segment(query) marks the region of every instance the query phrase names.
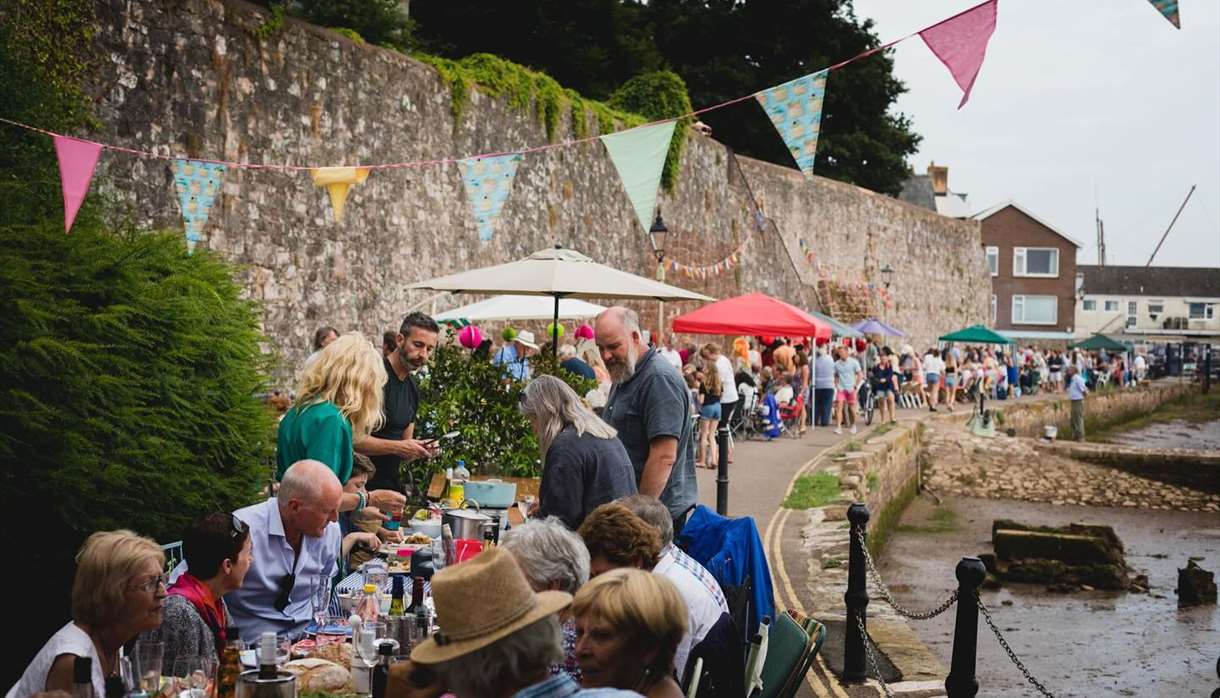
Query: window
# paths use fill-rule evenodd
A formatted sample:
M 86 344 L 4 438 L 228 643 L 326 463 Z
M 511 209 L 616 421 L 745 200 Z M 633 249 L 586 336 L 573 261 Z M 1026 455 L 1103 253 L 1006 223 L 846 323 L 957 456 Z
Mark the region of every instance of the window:
M 1213 304 L 1207 303 L 1198 303 L 1192 302 L 1188 304 L 1189 308 L 1189 318 L 1193 320 L 1209 320 L 1214 319 L 1214 312 L 1215 308 Z
M 1083 311 L 1096 311 L 1097 307 L 1097 301 L 1094 299 L 1087 299 L 1083 301 Z
M 1034 248 L 1016 247 L 1014 251 L 1013 276 L 1026 276 L 1057 277 L 1059 270 L 1059 250 L 1055 248 Z
M 990 312 L 991 323 L 994 327 L 997 319 L 997 295 L 991 295 Z
M 1115 300 L 1105 300 L 1104 303 L 1104 310 L 1107 312 L 1118 312 L 1119 308 L 1119 301 Z
M 1159 314 L 1164 312 L 1164 300 L 1150 300 L 1147 301 L 1148 305 L 1147 309 L 1149 314 Z
M 1014 295 L 1012 299 L 1012 324 L 1028 324 L 1053 325 L 1057 323 L 1057 311 L 1058 299 L 1054 296 L 1036 296 Z
M 999 248 L 994 246 L 989 246 L 985 248 L 986 264 L 988 271 L 991 276 L 998 276 L 999 260 Z
M 1128 301 L 1126 327 L 1136 327 L 1138 320 L 1138 303 L 1135 301 Z

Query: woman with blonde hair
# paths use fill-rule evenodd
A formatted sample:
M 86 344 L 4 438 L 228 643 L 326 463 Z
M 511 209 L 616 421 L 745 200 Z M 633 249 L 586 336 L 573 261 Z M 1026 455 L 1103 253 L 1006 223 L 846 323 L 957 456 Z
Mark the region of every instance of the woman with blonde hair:
M 695 466 L 713 469 L 717 467 L 717 453 L 716 430 L 722 415 L 721 399 L 723 391 L 721 380 L 716 365 L 708 363 L 703 371 L 695 373 L 699 380 L 699 446 Z
M 29 664 L 18 683 L 9 691 L 6 698 L 26 698 L 48 691 L 73 692 L 75 662 L 79 658 L 91 659 L 91 676 L 94 696 L 105 695 L 105 679 L 119 674 L 119 659 L 122 646 L 144 631 L 159 628 L 162 618 L 162 603 L 166 596 L 163 552 L 155 541 L 126 530 L 93 533 L 85 542 L 76 556 L 77 567 L 71 594 L 71 620 L 51 637 Z
M 594 371 L 597 382 L 601 385 L 608 385 L 611 381 L 610 376 L 606 368 L 600 352 L 592 339 L 585 338 L 581 340 L 577 347 L 577 357 L 590 366 Z
M 675 651 L 687 628 L 687 608 L 675 585 L 666 578 L 639 569 L 619 568 L 599 575 L 586 584 L 576 594 L 570 610 L 577 626 L 576 657 L 582 673 L 582 685 L 587 688 L 607 687 L 634 691 L 650 698 L 678 698 L 683 695 L 673 676 Z
M 277 437 L 277 481 L 292 464 L 302 460 L 317 460 L 332 469 L 342 485 L 351 477 L 353 461 L 353 443 L 369 435 L 382 421 L 383 386 L 388 382 L 384 359 L 374 345 L 358 333 L 348 333 L 334 341 L 323 349 L 316 360 L 306 369 L 297 388 L 297 401 L 280 422 Z M 364 507 L 359 494 L 345 494 L 339 510 L 346 511 Z
M 615 430 L 590 410 L 567 384 L 554 376 L 542 375 L 532 380 L 521 393 L 520 410 L 527 418 L 538 440 L 543 463 L 538 502 L 538 516 L 558 516 L 569 528 L 576 530 L 589 512 L 602 504 L 637 492 L 636 475 L 625 449 Z

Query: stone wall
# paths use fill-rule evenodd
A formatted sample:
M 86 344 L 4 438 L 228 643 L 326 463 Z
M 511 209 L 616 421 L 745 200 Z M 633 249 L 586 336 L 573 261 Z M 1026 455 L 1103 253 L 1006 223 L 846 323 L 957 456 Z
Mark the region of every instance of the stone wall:
M 291 20 L 262 42 L 252 32 L 268 18 L 264 10 L 237 0 L 97 0 L 103 78 L 93 88 L 101 127 L 91 136 L 105 142 L 158 153 L 277 165 L 344 165 L 443 159 L 545 144 L 547 133 L 532 109 L 517 111 L 504 100 L 475 92 L 459 123 L 454 123 L 449 89 L 431 68 L 399 53 L 355 43 L 332 32 Z M 440 311 L 477 299 L 407 291 L 408 284 L 436 275 L 520 258 L 558 242 L 616 267 L 652 277 L 657 263 L 600 142 L 591 142 L 526 156 L 493 241 L 480 243 L 454 163 L 377 171 L 350 193 L 344 222 L 333 223 L 326 193 L 314 187 L 306 171 L 231 169 L 207 228 L 205 246 L 243 265 L 248 294 L 265 305 L 265 329 L 282 359 L 284 376 L 308 353 L 312 330 L 325 323 L 378 336 L 413 306 Z M 819 178 L 807 181 L 795 170 L 733 156 L 723 144 L 691 133 L 677 187 L 659 200 L 674 240 L 667 246 L 679 263 L 706 264 L 721 260 L 746 238 L 751 190 L 775 226 L 748 244 L 737 271 L 702 281 L 671 275 L 670 281 L 719 298 L 759 290 L 803 306 L 847 314 L 875 311 L 924 347 L 941 333 L 987 319 L 990 279 L 985 275 L 978 223 L 954 220 L 856 187 Z M 178 228 L 181 224 L 168 161 L 108 151 L 99 163 L 96 187 L 127 206 L 127 215 L 139 225 Z M 836 307 L 831 291 L 882 281 L 878 269 L 892 266 L 893 306 Z M 801 238 L 813 249 L 822 265 L 821 277 L 800 251 Z M 647 324 L 655 323 L 656 303 L 640 304 Z M 575 138 L 566 114 L 556 140 Z M 676 303 L 666 307 L 667 317 L 694 306 Z
M 1086 434 L 1147 414 L 1163 403 L 1178 399 L 1199 389 L 1197 385 L 1172 379 L 1166 379 L 1141 386 L 1134 390 L 1113 390 L 1103 393 L 1090 393 L 1086 400 Z M 1013 429 L 1017 436 L 1042 437 L 1044 425 L 1056 425 L 1060 439 L 1070 437 L 1070 402 L 1064 394 L 1060 399 L 1010 402 L 989 401 L 987 406 L 1000 413 L 999 423 L 1004 430 Z

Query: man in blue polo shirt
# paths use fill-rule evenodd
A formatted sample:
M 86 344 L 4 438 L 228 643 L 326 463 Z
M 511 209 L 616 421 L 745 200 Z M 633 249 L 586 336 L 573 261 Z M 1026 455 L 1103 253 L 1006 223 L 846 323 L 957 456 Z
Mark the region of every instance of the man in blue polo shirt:
M 644 343 L 637 313 L 624 307 L 612 307 L 601 313 L 595 320 L 596 341 L 613 383 L 603 416 L 606 421 L 616 429 L 632 463 L 640 493 L 659 498 L 666 506 L 674 520 L 674 536 L 679 534 L 689 512 L 697 502 L 697 485 L 694 467 L 693 429 L 688 390 L 679 372 Z
M 1074 441 L 1082 441 L 1085 436 L 1084 409 L 1084 402 L 1088 389 L 1083 377 L 1074 365 L 1069 365 L 1066 374 L 1068 381 L 1067 391 L 1071 406 L 1071 424 Z

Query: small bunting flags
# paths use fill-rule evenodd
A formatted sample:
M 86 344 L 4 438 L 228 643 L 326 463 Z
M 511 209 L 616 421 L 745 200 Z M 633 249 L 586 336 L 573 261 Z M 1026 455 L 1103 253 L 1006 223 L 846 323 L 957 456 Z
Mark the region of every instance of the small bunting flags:
M 193 251 L 197 243 L 202 240 L 202 231 L 206 223 L 215 198 L 219 194 L 226 168 L 223 164 L 180 159 L 174 161 L 174 181 L 180 204 L 183 218 L 188 251 Z
M 508 155 L 466 159 L 458 163 L 473 213 L 478 225 L 479 239 L 487 242 L 493 237 L 494 224 L 509 196 L 517 169 L 523 158 L 520 153 L 513 153 Z
M 1176 28 L 1180 29 L 1180 20 L 1177 0 L 1150 0 L 1151 4 Z
M 787 146 L 790 153 L 806 177 L 812 176 L 813 172 L 828 70 L 823 70 L 756 93 L 755 98 L 765 111 Z
M 326 167 L 312 169 L 311 173 L 315 186 L 325 186 L 328 190 L 334 214 L 334 222 L 342 222 L 346 199 L 350 188 L 356 184 L 363 183 L 368 177 L 369 169 L 361 167 Z
M 676 123 L 671 121 L 651 126 L 646 126 L 607 135 L 600 136 L 620 177 L 643 230 L 647 232 L 651 227 L 662 170 Z
M 58 160 L 65 215 L 64 221 L 66 233 L 70 231 L 76 216 L 88 192 L 90 184 L 101 150 L 100 144 L 57 135 L 53 138 Z
M 963 92 L 959 109 L 966 103 L 985 57 L 986 49 L 990 38 L 995 30 L 998 0 L 990 0 L 919 32 L 920 36 L 929 48 L 948 69 Z

